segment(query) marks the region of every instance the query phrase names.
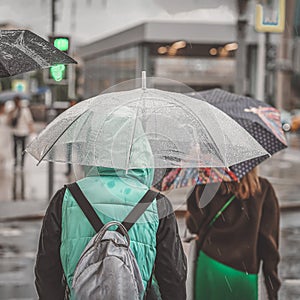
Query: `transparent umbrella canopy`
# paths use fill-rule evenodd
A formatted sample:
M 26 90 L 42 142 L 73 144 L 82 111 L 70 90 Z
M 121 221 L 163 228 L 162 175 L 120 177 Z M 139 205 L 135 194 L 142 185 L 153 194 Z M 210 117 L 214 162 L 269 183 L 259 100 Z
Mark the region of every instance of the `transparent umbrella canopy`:
M 268 154 L 242 127 L 224 113 L 206 102 L 197 100 L 181 93 L 164 91 L 173 82 L 168 80 L 147 78 L 143 77 L 116 86 L 95 97 L 85 100 L 70 108 L 60 115 L 42 131 L 38 137 L 25 150 L 39 161 L 45 160 L 49 161 L 64 162 L 89 166 L 101 166 L 128 170 L 147 167 L 152 168 L 195 167 L 228 167 L 239 162 Z M 158 85 L 164 89 L 150 87 Z

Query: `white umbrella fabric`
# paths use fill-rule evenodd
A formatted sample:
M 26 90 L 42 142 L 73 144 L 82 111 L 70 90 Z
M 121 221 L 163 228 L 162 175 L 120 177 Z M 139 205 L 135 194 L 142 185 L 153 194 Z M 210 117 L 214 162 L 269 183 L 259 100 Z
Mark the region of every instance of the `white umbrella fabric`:
M 153 88 L 144 87 L 126 91 L 106 93 L 81 102 L 65 111 L 46 127 L 34 141 L 25 150 L 39 161 L 43 160 L 70 163 L 91 166 L 99 166 L 116 168 L 125 170 L 145 167 L 154 168 L 197 167 L 228 167 L 239 162 L 268 154 L 250 134 L 224 113 L 208 103 L 201 101 L 180 93 L 169 92 Z M 138 157 L 150 157 L 154 158 L 145 160 Z M 150 155 L 141 155 L 141 152 L 146 153 Z

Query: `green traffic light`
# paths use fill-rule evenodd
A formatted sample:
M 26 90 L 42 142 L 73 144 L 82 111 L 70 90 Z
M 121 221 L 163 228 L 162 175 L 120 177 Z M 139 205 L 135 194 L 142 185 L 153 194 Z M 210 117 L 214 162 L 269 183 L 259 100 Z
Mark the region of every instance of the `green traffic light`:
M 58 65 L 52 66 L 49 69 L 49 77 L 53 79 L 54 81 L 59 82 L 67 78 L 67 68 L 65 65 L 61 64 L 56 64 Z M 54 36 L 50 37 L 50 40 L 56 48 L 68 54 L 69 49 L 70 45 L 70 42 L 68 37 L 60 36 L 52 37 Z
M 54 41 L 54 46 L 60 50 L 63 51 L 68 51 L 69 47 L 69 39 L 67 38 L 56 38 Z
M 50 72 L 51 76 L 54 80 L 58 82 L 62 80 L 63 80 L 66 68 L 66 66 L 62 64 L 57 64 L 59 65 L 51 66 L 50 68 Z

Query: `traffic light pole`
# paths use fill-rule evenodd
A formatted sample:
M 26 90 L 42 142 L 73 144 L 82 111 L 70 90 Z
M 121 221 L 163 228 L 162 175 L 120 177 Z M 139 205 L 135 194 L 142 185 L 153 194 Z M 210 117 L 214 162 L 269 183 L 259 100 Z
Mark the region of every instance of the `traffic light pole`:
M 246 35 L 246 31 L 248 24 L 246 13 L 247 7 L 249 0 L 237 0 L 236 2 L 238 10 L 238 18 L 236 26 L 237 30 L 237 38 L 238 48 L 236 52 L 236 75 L 235 79 L 234 90 L 236 94 L 245 95 L 247 87 L 246 85 L 247 73 L 247 52 Z
M 52 35 L 56 34 L 55 33 L 55 25 L 56 17 L 55 8 L 55 4 L 56 0 L 52 0 L 51 3 L 51 29 Z
M 48 166 L 48 199 L 50 200 L 53 194 L 54 176 L 54 163 L 49 161 Z M 52 84 L 51 89 L 51 101 L 50 108 L 47 112 L 47 122 L 50 123 L 54 118 L 54 107 L 53 107 L 55 92 L 54 86 Z M 51 3 L 51 30 L 53 37 L 55 33 L 55 25 L 56 17 L 55 8 L 55 4 L 56 0 L 52 0 Z
M 53 194 L 54 176 L 54 163 L 50 161 L 48 163 L 48 199 L 50 200 Z M 54 119 L 56 116 L 56 112 L 53 107 L 53 100 L 55 93 L 55 91 L 54 86 L 51 86 L 51 102 L 52 102 L 50 107 L 47 111 L 47 123 L 49 123 L 54 120 Z
M 54 108 L 54 100 L 59 100 L 61 94 L 62 88 L 61 90 L 62 85 L 68 85 L 68 96 L 72 95 L 73 99 L 75 94 L 74 87 L 70 90 L 70 82 L 74 82 L 73 72 L 75 71 L 63 64 L 56 64 L 58 65 L 51 66 L 48 71 L 48 76 L 45 81 L 45 82 L 49 84 L 51 91 L 51 100 L 48 107 L 47 112 L 47 122 L 49 123 L 53 121 L 57 114 Z M 51 0 L 51 36 L 49 36 L 49 41 L 58 49 L 68 55 L 70 47 L 70 38 L 67 36 L 58 36 L 55 34 L 56 16 L 56 4 L 57 0 Z M 53 162 L 48 162 L 48 196 L 50 200 L 53 194 L 54 182 L 54 175 L 55 171 Z M 53 161 L 56 157 L 52 157 Z M 55 155 L 55 152 L 51 155 Z M 67 95 L 63 96 L 66 97 Z
M 258 44 L 257 61 L 256 66 L 257 72 L 256 87 L 256 91 L 255 95 L 257 100 L 265 101 L 265 90 L 266 70 L 266 48 L 265 37 L 265 33 L 258 33 Z

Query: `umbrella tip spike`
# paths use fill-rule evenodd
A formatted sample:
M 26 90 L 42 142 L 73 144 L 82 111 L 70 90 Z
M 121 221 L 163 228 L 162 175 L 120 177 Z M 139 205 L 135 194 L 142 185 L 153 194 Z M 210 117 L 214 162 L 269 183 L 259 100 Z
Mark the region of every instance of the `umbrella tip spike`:
M 142 71 L 142 89 L 145 90 L 146 88 L 146 71 Z

